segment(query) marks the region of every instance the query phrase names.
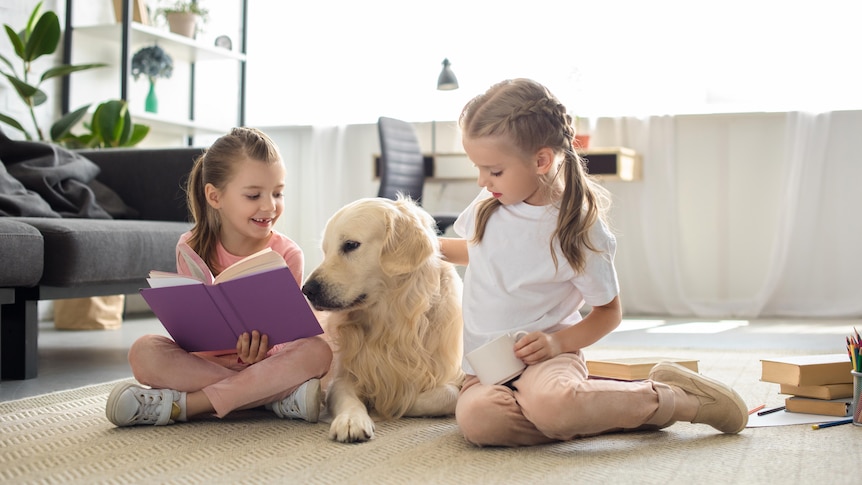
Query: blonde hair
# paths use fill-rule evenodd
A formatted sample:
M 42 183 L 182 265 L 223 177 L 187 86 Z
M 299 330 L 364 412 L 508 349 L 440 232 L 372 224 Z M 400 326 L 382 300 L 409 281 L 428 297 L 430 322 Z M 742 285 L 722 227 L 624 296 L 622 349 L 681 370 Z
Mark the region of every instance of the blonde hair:
M 221 224 L 218 211 L 207 203 L 205 187 L 209 183 L 221 191 L 234 176 L 237 163 L 246 160 L 254 160 L 266 164 L 283 163 L 276 144 L 265 133 L 253 128 L 237 127 L 219 138 L 197 158 L 190 173 L 186 186 L 187 206 L 194 225 L 187 243 L 207 264 L 216 275 L 223 269 L 218 266 L 216 249 L 219 239 Z
M 571 266 L 577 271 L 582 271 L 585 263 L 584 247 L 596 251 L 588 236 L 589 228 L 599 220 L 605 220 L 610 203 L 609 193 L 589 176 L 585 169 L 583 161 L 573 148 L 575 131 L 572 125 L 572 119 L 565 107 L 547 88 L 535 81 L 524 78 L 507 80 L 496 84 L 467 103 L 458 119 L 464 138 L 503 137 L 519 150 L 524 158 L 530 157 L 543 148 L 550 148 L 554 153 L 557 166 L 539 177 L 540 188 L 559 210 L 557 226 L 549 243 L 554 263 L 558 264 L 553 241 L 558 239 L 562 251 Z M 502 205 L 498 199 L 490 198 L 480 203 L 477 211 L 476 232 L 471 242 L 475 244 L 482 240 L 489 217 Z

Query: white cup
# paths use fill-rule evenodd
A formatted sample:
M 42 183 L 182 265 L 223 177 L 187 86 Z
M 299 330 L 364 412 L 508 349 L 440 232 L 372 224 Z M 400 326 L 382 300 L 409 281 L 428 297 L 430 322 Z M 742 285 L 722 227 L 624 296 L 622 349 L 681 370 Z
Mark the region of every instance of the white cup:
M 520 375 L 527 365 L 514 355 L 514 344 L 522 337 L 528 334 L 524 331 L 504 334 L 467 354 L 466 358 L 472 367 L 475 374 L 483 385 L 495 385 L 504 383 Z

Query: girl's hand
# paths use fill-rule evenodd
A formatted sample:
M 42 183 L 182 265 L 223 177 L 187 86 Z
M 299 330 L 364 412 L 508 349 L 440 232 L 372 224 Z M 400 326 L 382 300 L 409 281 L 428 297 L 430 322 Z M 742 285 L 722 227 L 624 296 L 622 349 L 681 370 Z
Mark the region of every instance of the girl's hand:
M 514 348 L 516 357 L 522 360 L 525 364 L 530 365 L 536 364 L 557 356 L 561 353 L 561 346 L 554 334 L 548 334 L 539 331 L 535 331 L 528 334 L 517 341 Z
M 268 344 L 268 335 L 261 335 L 259 331 L 255 330 L 250 333 L 246 332 L 241 335 L 238 340 L 236 349 L 240 360 L 246 364 L 254 364 L 264 359 L 269 349 Z

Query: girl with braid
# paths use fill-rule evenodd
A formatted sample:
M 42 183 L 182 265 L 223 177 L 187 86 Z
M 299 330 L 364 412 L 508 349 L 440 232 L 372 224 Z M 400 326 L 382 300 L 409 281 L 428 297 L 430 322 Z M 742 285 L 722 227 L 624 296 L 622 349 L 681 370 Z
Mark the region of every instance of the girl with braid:
M 589 379 L 583 351 L 619 326 L 622 316 L 614 257 L 617 243 L 606 222 L 610 194 L 587 175 L 581 160 L 573 149 L 574 132 L 568 111 L 543 85 L 525 78 L 500 82 L 466 104 L 459 120 L 465 152 L 478 169 L 481 193 L 460 215 L 453 228 L 460 238 L 441 238 L 441 249 L 446 260 L 466 266 L 463 300 L 464 355 L 505 333 L 528 332 L 514 344 L 515 355 L 528 366 L 519 377 L 500 385 L 482 385 L 465 359 L 463 364 L 467 377 L 456 406 L 456 420 L 467 441 L 478 446 L 521 446 L 568 440 L 610 432 L 664 428 L 678 421 L 705 423 L 724 433 L 738 433 L 747 425 L 747 406 L 735 391 L 723 384 L 672 363 L 663 362 L 654 367 L 648 380 L 631 382 Z M 593 309 L 584 317 L 579 311 L 585 303 Z

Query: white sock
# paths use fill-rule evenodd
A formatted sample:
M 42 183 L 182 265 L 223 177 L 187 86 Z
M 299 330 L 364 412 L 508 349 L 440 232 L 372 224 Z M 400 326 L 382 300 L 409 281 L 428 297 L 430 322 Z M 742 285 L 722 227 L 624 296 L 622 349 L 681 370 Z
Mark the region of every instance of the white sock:
M 174 401 L 179 405 L 180 411 L 179 415 L 176 419 L 176 421 L 184 422 L 187 421 L 186 405 L 186 401 L 187 393 L 185 392 L 179 392 L 180 397 L 178 401 Z

